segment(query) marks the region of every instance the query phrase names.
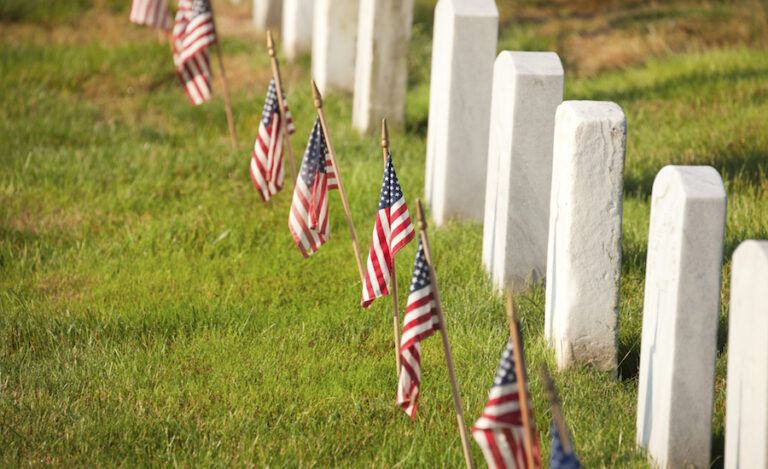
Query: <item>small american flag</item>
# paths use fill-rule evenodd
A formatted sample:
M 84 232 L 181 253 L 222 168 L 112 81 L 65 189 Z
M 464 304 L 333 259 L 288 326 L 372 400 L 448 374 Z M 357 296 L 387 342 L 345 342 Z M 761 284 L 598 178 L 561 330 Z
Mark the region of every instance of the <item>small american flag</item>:
M 476 421 L 472 431 L 475 439 L 481 448 L 489 468 L 526 468 L 526 458 L 520 400 L 518 392 L 518 381 L 516 376 L 512 342 L 510 339 L 504 351 L 487 401 L 482 416 Z M 533 421 L 531 421 L 533 432 L 534 466 L 541 467 L 540 449 Z
M 190 100 L 196 105 L 202 104 L 211 97 L 211 78 L 209 52 L 208 47 L 217 41 L 211 8 L 209 0 L 179 0 L 178 9 L 173 30 L 173 48 L 174 62 L 180 79 Z
M 279 108 L 279 102 L 274 79 L 269 85 L 256 139 L 250 165 L 250 175 L 253 183 L 265 202 L 282 189 L 284 181 L 284 168 L 282 126 Z M 295 129 L 291 116 L 286 104 L 285 114 L 287 123 L 286 127 L 289 134 L 295 133 Z
M 289 228 L 297 246 L 304 256 L 308 257 L 318 250 L 320 246 L 326 242 L 330 235 L 330 228 L 328 222 L 328 191 L 338 188 L 335 170 L 329 156 L 319 117 L 313 126 L 296 183 L 289 218 Z
M 581 466 L 575 452 L 566 453 L 561 443 L 557 427 L 553 422 L 550 427 L 552 436 L 551 456 L 550 465 L 550 469 L 581 469 Z
M 130 21 L 137 24 L 144 25 L 157 28 L 162 30 L 166 30 L 170 29 L 170 18 L 168 10 L 167 0 L 132 0 L 132 4 L 130 14 Z
M 384 173 L 377 214 L 366 269 L 362 293 L 362 306 L 367 309 L 376 297 L 386 296 L 389 292 L 390 276 L 395 254 L 403 247 L 412 240 L 415 234 L 404 196 L 393 165 L 391 155 L 388 153 Z
M 432 281 L 421 240 L 419 239 L 405 315 L 403 330 L 400 343 L 401 368 L 397 394 L 397 403 L 411 418 L 415 419 L 418 403 L 421 373 L 420 364 L 420 341 L 427 338 L 440 328 L 439 318 L 432 290 Z

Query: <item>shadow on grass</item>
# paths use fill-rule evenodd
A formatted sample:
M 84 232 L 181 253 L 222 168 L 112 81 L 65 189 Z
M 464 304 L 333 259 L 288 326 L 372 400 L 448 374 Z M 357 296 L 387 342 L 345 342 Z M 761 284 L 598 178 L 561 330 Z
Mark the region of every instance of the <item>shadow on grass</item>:
M 639 85 L 617 90 L 612 87 L 607 87 L 587 93 L 578 99 L 604 100 L 624 103 L 631 101 L 654 99 L 678 99 L 682 96 L 691 96 L 697 94 L 691 91 L 706 85 L 712 86 L 716 84 L 723 85 L 730 85 L 742 81 L 763 79 L 768 73 L 768 67 L 724 71 L 710 70 L 698 70 L 688 73 L 681 74 L 646 85 Z
M 700 165 L 708 165 L 714 167 L 727 180 L 739 179 L 750 185 L 759 185 L 762 179 L 768 170 L 768 149 L 756 149 L 738 154 L 729 153 L 725 148 L 721 151 L 715 151 L 714 155 L 698 158 L 692 161 L 679 162 L 671 161 L 667 164 Z M 646 171 L 638 175 L 627 174 L 625 178 L 625 193 L 637 196 L 643 196 L 651 194 L 653 183 L 657 173 Z
M 724 450 L 725 452 L 724 443 L 724 433 L 722 429 L 715 431 L 712 436 L 710 459 L 710 469 L 722 469 L 724 466 Z

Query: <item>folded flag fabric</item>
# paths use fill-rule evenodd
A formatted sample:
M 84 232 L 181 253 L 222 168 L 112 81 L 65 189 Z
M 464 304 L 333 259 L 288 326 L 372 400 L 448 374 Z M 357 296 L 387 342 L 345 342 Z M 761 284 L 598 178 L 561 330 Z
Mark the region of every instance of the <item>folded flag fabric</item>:
M 487 401 L 482 416 L 476 421 L 472 430 L 474 438 L 481 448 L 489 468 L 526 468 L 526 459 L 520 397 L 518 391 L 518 380 L 516 375 L 512 341 L 510 340 L 505 348 Z M 531 410 L 531 424 L 533 431 L 534 466 L 541 467 L 540 447 L 536 433 Z M 531 408 L 530 401 L 526 405 Z
M 265 202 L 269 200 L 283 188 L 284 182 L 284 153 L 282 133 L 283 127 L 290 135 L 296 131 L 286 102 L 285 116 L 287 125 L 283 125 L 280 114 L 279 103 L 275 83 L 272 79 L 269 85 L 254 147 L 250 164 L 250 174 L 252 182 Z
M 289 219 L 289 228 L 296 244 L 304 257 L 309 257 L 315 252 L 330 238 L 330 228 L 328 222 L 328 191 L 338 188 L 336 173 L 329 155 L 319 118 L 314 124 L 302 162 L 299 174 L 296 181 Z
M 132 0 L 130 15 L 130 21 L 137 24 L 153 27 L 163 30 L 170 30 L 170 16 L 168 10 L 168 4 L 167 0 Z
M 420 351 L 420 342 L 430 336 L 441 327 L 433 292 L 433 282 L 425 256 L 421 239 L 419 239 L 405 314 L 403 330 L 400 343 L 401 347 L 400 353 L 401 365 L 397 396 L 397 403 L 411 418 L 415 419 L 418 406 L 421 378 Z
M 388 153 L 384 173 L 373 234 L 368 257 L 363 285 L 361 305 L 366 309 L 374 299 L 389 294 L 390 277 L 395 255 L 400 249 L 413 239 L 415 233 L 407 205 L 392 162 L 391 154 Z
M 566 453 L 562 445 L 556 425 L 555 425 L 553 421 L 550 427 L 552 436 L 551 456 L 550 465 L 550 469 L 581 469 L 580 463 L 575 453 L 572 448 L 570 453 Z
M 211 78 L 209 46 L 217 41 L 211 8 L 209 0 L 179 0 L 173 31 L 173 54 L 178 76 L 191 102 L 196 105 L 202 104 L 211 98 Z

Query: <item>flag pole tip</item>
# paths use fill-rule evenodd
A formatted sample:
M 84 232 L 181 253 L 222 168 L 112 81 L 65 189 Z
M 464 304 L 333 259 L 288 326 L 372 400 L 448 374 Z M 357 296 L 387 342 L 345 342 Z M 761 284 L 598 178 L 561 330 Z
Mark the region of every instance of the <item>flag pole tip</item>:
M 423 231 L 426 230 L 427 226 L 426 219 L 421 201 L 418 197 L 416 201 L 417 206 L 417 210 L 418 228 Z
M 389 135 L 386 118 L 382 118 L 381 125 L 381 147 L 387 149 L 388 149 L 389 145 Z
M 312 89 L 312 94 L 314 102 L 316 108 L 322 108 L 323 104 L 322 96 L 320 92 L 314 79 L 312 81 L 311 79 Z
M 273 37 L 272 32 L 269 28 L 266 32 L 268 52 L 271 58 L 275 56 L 274 41 Z

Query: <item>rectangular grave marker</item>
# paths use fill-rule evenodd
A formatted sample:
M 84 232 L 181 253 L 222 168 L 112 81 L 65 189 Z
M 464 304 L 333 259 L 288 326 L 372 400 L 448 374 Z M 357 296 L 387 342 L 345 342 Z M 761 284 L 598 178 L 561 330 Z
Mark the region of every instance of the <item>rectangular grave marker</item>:
M 282 44 L 285 55 L 288 60 L 295 60 L 298 56 L 311 50 L 314 18 L 314 0 L 283 0 L 282 28 Z
M 482 222 L 487 172 L 488 133 L 490 117 L 491 89 L 498 31 L 498 12 L 494 0 L 440 0 L 435 8 L 430 91 L 430 102 L 425 183 L 425 193 L 437 225 L 452 217 L 474 220 Z
M 562 369 L 581 363 L 587 363 L 601 370 L 615 372 L 617 365 L 617 324 L 621 261 L 621 228 L 624 160 L 626 137 L 626 121 L 622 109 L 615 103 L 590 101 L 565 101 L 558 107 L 555 120 L 554 145 L 546 287 L 545 335 L 555 350 L 558 367 Z
M 516 52 L 506 51 L 499 54 L 494 65 L 488 154 L 482 260 L 498 290 L 510 285 L 517 292 L 544 277 L 546 268 L 555 109 L 562 102 L 564 71 L 559 57 L 554 52 Z
M 387 118 L 389 123 L 398 125 L 404 123 L 407 79 L 407 60 L 411 31 L 413 12 L 413 0 L 360 0 L 359 7 L 353 112 L 353 127 L 362 133 L 368 133 L 378 128 L 381 118 Z
M 637 416 L 637 444 L 647 449 L 655 464 L 661 467 L 709 467 L 710 459 L 712 414 L 723 242 L 726 208 L 726 195 L 721 178 L 715 169 L 707 166 L 666 166 L 657 175 L 653 186 L 644 300 Z
M 282 0 L 253 0 L 252 7 L 252 20 L 254 25 L 258 30 L 263 32 L 269 29 L 279 28 L 281 26 L 282 16 Z
M 729 318 L 726 425 L 725 446 L 725 467 L 729 469 L 744 468 L 768 468 L 768 241 L 749 240 L 742 242 L 733 255 Z
M 325 94 L 327 90 L 331 88 L 352 93 L 354 89 L 355 71 L 355 62 L 358 14 L 358 0 L 316 0 L 314 8 L 315 17 L 313 29 L 312 52 L 312 75 L 321 93 Z

